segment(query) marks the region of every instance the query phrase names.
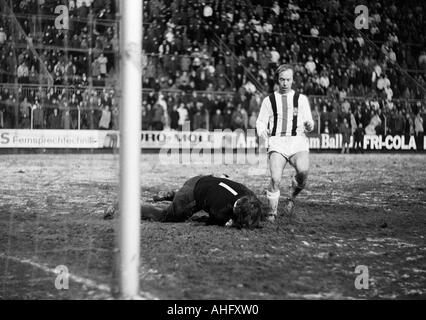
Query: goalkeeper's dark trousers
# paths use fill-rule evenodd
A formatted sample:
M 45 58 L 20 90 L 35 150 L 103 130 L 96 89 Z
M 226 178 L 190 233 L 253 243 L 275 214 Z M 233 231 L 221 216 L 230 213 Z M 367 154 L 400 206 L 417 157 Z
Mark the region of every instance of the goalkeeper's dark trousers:
M 182 187 L 175 193 L 171 204 L 165 208 L 161 208 L 157 206 L 149 205 L 141 205 L 141 219 L 146 220 L 158 221 L 165 222 L 181 222 L 186 220 L 198 211 L 194 198 L 194 189 L 197 183 L 202 176 L 196 176 L 186 181 Z

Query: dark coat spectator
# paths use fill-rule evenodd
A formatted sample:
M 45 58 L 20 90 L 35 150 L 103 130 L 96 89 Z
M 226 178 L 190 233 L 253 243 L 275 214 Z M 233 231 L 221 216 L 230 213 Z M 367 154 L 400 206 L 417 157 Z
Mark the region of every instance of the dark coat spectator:
M 231 118 L 231 129 L 233 130 L 240 129 L 244 129 L 244 119 L 243 114 L 241 111 L 241 105 L 237 105 L 237 109 L 232 113 Z
M 396 115 L 395 120 L 395 125 L 394 123 L 395 129 L 395 135 L 399 135 L 400 136 L 404 135 L 405 129 L 405 121 L 404 116 L 403 116 L 401 111 L 399 110 Z
M 395 135 L 395 126 L 397 114 L 394 110 L 393 112 L 391 112 L 388 119 L 389 119 L 389 121 L 387 125 L 387 133 L 385 134 Z
M 205 128 L 205 116 L 203 111 L 199 108 L 197 108 L 196 111 L 193 116 L 192 125 L 192 130 L 196 130 L 201 128 Z
M 225 129 L 230 129 L 232 124 L 232 109 L 228 107 L 227 107 L 224 112 L 223 118 L 224 128 Z
M 177 105 L 175 105 L 174 104 L 173 109 L 170 115 L 170 125 L 171 129 L 176 130 L 178 130 L 179 126 L 178 124 L 179 120 L 179 112 L 177 110 Z
M 61 127 L 64 129 L 68 129 L 66 130 L 72 129 L 72 121 L 70 113 L 70 110 L 67 106 L 62 112 Z
M 44 129 L 45 126 L 44 111 L 40 104 L 37 101 L 33 108 L 33 128 L 36 129 Z
M 153 108 L 152 111 L 152 116 L 153 114 L 152 120 L 152 124 L 153 130 L 157 130 L 159 131 L 163 130 L 164 126 L 164 112 L 163 108 L 160 104 L 156 103 Z
M 144 105 L 142 108 L 142 122 L 141 127 L 142 125 L 142 130 L 148 130 L 150 129 L 151 119 L 149 115 L 149 113 L 146 107 Z
M 337 111 L 333 108 L 331 112 L 329 113 L 329 117 L 330 123 L 329 121 L 330 127 L 330 133 L 333 134 L 338 133 L 339 129 L 340 121 L 339 123 L 338 115 Z
M 423 150 L 424 138 L 424 125 L 422 116 L 420 112 L 418 112 L 414 120 L 414 127 L 416 140 L 417 150 Z
M 342 141 L 343 145 L 348 144 L 349 144 L 352 132 L 348 122 L 346 118 L 344 118 L 342 123 L 339 128 L 339 133 L 342 134 Z
M 407 113 L 406 115 L 405 124 L 405 135 L 407 142 L 409 138 L 409 137 L 414 135 L 415 134 L 414 125 L 414 121 L 410 114 L 411 113 Z
M 324 104 L 322 107 L 322 111 L 320 115 L 321 126 L 320 131 L 321 133 L 325 133 L 325 123 L 327 122 L 329 125 L 330 121 L 330 115 L 327 109 L 327 106 Z
M 47 123 L 47 127 L 50 129 L 61 129 L 62 118 L 60 114 L 59 113 L 57 108 L 56 107 L 50 115 L 49 115 Z
M 364 134 L 364 130 L 362 126 L 362 123 L 359 123 L 359 124 L 355 131 L 354 136 L 354 148 L 357 151 L 363 152 L 363 144 Z
M 22 128 L 26 128 L 27 126 L 26 124 L 22 125 L 23 120 L 25 122 L 29 121 L 31 112 L 31 103 L 29 102 L 28 101 L 26 96 L 22 102 L 21 102 L 19 110 L 19 120 L 21 124 L 20 127 Z
M 222 114 L 220 109 L 216 109 L 215 113 L 212 118 L 212 130 L 219 129 L 224 129 L 224 122 Z
M 30 129 L 31 125 L 31 119 L 29 115 L 28 114 L 24 114 L 20 120 L 19 128 L 22 129 Z M 5 123 L 7 122 L 5 121 L 4 121 Z

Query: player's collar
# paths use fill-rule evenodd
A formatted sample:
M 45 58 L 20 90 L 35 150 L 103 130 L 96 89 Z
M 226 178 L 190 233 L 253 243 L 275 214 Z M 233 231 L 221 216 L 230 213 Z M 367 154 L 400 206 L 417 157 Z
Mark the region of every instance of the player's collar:
M 232 227 L 234 225 L 234 221 L 231 217 L 231 219 L 229 219 L 227 223 L 224 225 L 227 227 Z M 235 209 L 238 202 L 241 198 L 237 199 L 234 203 L 233 208 L 233 215 L 235 215 Z
M 233 206 L 233 211 L 235 214 L 235 209 L 238 201 L 242 199 L 240 198 L 236 200 Z
M 289 92 L 281 94 L 279 90 L 275 92 L 280 96 L 288 96 L 292 94 L 294 94 L 294 92 L 295 92 L 292 88 Z

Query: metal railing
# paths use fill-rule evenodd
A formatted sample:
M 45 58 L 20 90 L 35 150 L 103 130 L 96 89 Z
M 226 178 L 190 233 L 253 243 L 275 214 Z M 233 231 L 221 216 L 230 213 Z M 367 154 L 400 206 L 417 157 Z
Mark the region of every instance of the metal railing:
M 113 87 L 83 87 L 73 88 L 65 86 L 31 85 L 22 85 L 17 87 L 15 84 L 0 84 L 0 96 L 7 92 L 13 96 L 16 100 L 15 104 L 19 106 L 20 102 L 24 97 L 28 97 L 30 101 L 38 95 L 45 97 L 38 100 L 45 110 L 57 108 L 63 110 L 63 101 L 70 101 L 72 96 L 80 91 L 83 107 L 78 104 L 74 104 L 68 108 L 76 111 L 77 115 L 76 121 L 78 130 L 82 129 L 82 114 L 87 111 L 98 110 L 94 105 L 96 101 L 90 101 L 91 98 L 98 98 L 105 94 L 119 98 L 120 96 L 120 91 Z M 145 100 L 151 92 L 157 102 L 158 94 L 162 94 L 167 101 L 170 97 L 176 105 L 180 98 L 185 99 L 179 101 L 190 101 L 194 96 L 193 92 L 188 93 L 180 90 L 166 90 L 156 91 L 152 89 L 143 89 L 142 92 Z M 222 98 L 226 101 L 231 101 L 239 93 L 232 91 L 218 91 L 214 92 L 208 91 L 195 91 L 197 98 L 203 98 L 210 94 L 216 103 Z M 325 101 L 326 105 L 330 103 L 336 98 L 330 96 L 316 95 L 309 95 L 312 109 Z M 414 104 L 419 103 L 424 106 L 426 102 L 426 100 L 412 99 L 400 99 L 392 99 L 393 104 L 400 104 L 404 107 Z M 365 101 L 382 101 L 382 99 L 354 96 L 349 96 L 344 99 L 352 103 L 357 103 L 362 105 Z M 56 104 L 52 104 L 52 100 L 47 99 L 46 95 L 51 92 L 58 96 L 62 95 L 63 99 Z M 31 123 L 30 128 L 34 129 L 34 109 L 31 107 Z M 208 128 L 209 128 L 210 119 L 207 115 L 205 120 Z M 318 118 L 318 131 L 320 128 L 320 112 Z M 0 99 L 0 104 L 5 104 Z M 208 114 L 214 110 L 209 110 Z

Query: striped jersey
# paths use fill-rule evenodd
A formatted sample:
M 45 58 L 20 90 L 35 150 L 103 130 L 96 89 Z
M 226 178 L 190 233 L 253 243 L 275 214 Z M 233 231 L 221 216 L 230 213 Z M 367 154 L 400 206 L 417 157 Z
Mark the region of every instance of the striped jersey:
M 305 130 L 304 123 L 309 122 L 312 128 L 314 123 L 312 117 L 309 101 L 306 95 L 298 94 L 293 90 L 292 90 L 284 95 L 276 92 L 264 98 L 260 110 L 256 123 L 257 132 L 260 132 L 267 128 L 269 136 L 296 136 L 305 135 Z M 296 93 L 297 107 L 294 106 L 295 98 Z

